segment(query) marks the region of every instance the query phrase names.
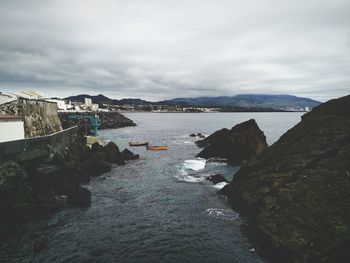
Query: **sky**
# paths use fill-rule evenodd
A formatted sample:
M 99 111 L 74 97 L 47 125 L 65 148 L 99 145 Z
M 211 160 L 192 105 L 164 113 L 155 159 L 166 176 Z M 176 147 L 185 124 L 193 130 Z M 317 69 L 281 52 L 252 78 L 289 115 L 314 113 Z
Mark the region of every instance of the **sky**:
M 114 99 L 129 98 L 141 98 L 154 101 L 179 97 L 218 96 L 229 96 L 239 94 L 288 94 L 312 98 L 322 101 L 350 94 L 350 0 L 246 0 L 242 1 L 232 0 L 95 0 L 43 1 L 33 0 L 0 0 L 0 92 L 14 92 L 20 90 L 38 90 L 50 96 L 63 97 L 85 93 L 93 95 L 101 93 Z

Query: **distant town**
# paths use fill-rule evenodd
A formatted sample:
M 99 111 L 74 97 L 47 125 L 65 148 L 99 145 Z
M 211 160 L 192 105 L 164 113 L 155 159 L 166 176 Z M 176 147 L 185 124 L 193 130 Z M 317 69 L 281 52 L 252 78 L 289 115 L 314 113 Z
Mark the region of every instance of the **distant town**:
M 282 112 L 286 111 L 291 112 L 308 112 L 316 105 L 315 101 L 310 102 L 310 106 L 304 106 L 305 102 L 301 105 L 290 103 L 283 104 L 283 101 L 275 106 L 271 103 L 270 107 L 268 103 L 264 104 L 253 104 L 246 103 L 244 107 L 235 105 L 231 106 L 227 103 L 222 105 L 218 102 L 198 102 L 194 99 L 190 103 L 185 99 L 176 99 L 167 101 L 155 102 L 150 102 L 138 99 L 113 100 L 101 95 L 94 96 L 86 95 L 87 96 L 82 95 L 74 96 L 62 99 L 60 98 L 51 98 L 40 92 L 36 91 L 18 91 L 20 92 L 8 93 L 0 92 L 0 104 L 7 103 L 21 98 L 35 100 L 43 100 L 57 104 L 58 111 L 63 112 L 107 112 L 111 111 L 126 112 L 196 112 Z M 282 95 L 286 97 L 290 95 Z M 257 96 L 264 96 L 262 95 L 254 95 Z M 199 105 L 192 105 L 197 103 Z M 289 96 L 293 98 L 295 96 Z

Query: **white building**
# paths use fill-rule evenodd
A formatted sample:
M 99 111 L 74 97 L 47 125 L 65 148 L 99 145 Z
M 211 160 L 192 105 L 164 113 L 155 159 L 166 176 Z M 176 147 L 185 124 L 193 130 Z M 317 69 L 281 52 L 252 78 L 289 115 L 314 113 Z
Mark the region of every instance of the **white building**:
M 305 107 L 305 111 L 308 112 L 310 111 L 310 108 L 309 107 Z
M 94 111 L 98 111 L 99 109 L 99 105 L 97 104 L 92 104 L 91 106 L 91 110 Z
M 67 105 L 65 101 L 64 100 L 54 99 L 49 99 L 45 101 L 54 102 L 57 104 L 58 108 L 58 110 L 65 110 L 63 111 L 67 110 Z
M 10 116 L 6 115 L 4 116 L 0 116 L 0 142 L 4 142 L 23 139 L 25 138 L 24 125 L 24 123 L 21 117 L 17 116 Z
M 92 99 L 90 98 L 85 98 L 84 101 L 85 99 L 85 103 L 84 104 L 89 107 L 93 106 L 92 105 Z

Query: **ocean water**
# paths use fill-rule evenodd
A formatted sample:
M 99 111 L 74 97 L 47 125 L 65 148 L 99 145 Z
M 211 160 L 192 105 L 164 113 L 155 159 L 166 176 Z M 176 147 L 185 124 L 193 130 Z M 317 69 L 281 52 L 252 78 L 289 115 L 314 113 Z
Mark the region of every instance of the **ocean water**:
M 26 226 L 25 234 L 17 242 L 17 247 L 6 248 L 1 253 L 6 262 L 170 262 L 265 262 L 254 250 L 253 246 L 241 230 L 242 218 L 228 206 L 226 199 L 216 193 L 226 184 L 212 185 L 204 179 L 207 175 L 219 173 L 231 179 L 238 168 L 219 162 L 211 162 L 194 157 L 200 150 L 193 142 L 197 139 L 188 136 L 193 133 L 209 134 L 224 127 L 230 128 L 243 121 L 254 118 L 267 137 L 268 144 L 272 144 L 286 131 L 300 121 L 301 113 L 128 113 L 124 115 L 135 121 L 138 126 L 119 129 L 104 130 L 99 133 L 103 140 L 116 142 L 122 151 L 125 147 L 141 155 L 141 159 L 129 162 L 124 166 L 115 166 L 112 171 L 100 177 L 94 178 L 86 186 L 92 193 L 92 202 L 89 208 L 67 208 L 54 215 L 48 222 L 51 227 L 45 227 L 47 222 L 40 222 Z M 127 142 L 147 140 L 152 145 L 169 145 L 169 151 L 148 151 L 143 147 L 129 147 Z M 48 239 L 48 248 L 40 253 L 33 252 L 32 236 L 37 233 Z M 54 225 L 61 219 L 65 224 Z

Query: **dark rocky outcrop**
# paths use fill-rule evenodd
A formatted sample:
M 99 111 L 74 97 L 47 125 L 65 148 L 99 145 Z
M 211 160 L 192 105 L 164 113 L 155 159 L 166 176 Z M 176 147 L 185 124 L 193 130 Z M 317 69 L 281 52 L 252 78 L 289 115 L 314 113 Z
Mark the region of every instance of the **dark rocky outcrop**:
M 139 157 L 139 154 L 135 154 L 129 150 L 128 149 L 124 149 L 122 152 L 122 155 L 124 159 L 124 160 L 128 161 L 126 160 L 134 160 L 139 159 L 140 155 Z
M 215 157 L 228 159 L 229 162 L 236 163 L 240 163 L 245 160 L 249 160 L 263 152 L 267 147 L 266 138 L 263 132 L 259 128 L 254 119 L 241 123 L 235 126 L 230 130 L 225 128 L 217 131 L 204 139 L 196 142 L 197 146 L 205 148 L 196 156 L 203 158 L 211 158 Z
M 105 147 L 104 145 L 103 152 L 104 152 L 106 161 L 116 164 L 124 164 L 125 162 L 123 157 L 117 145 L 113 142 L 109 142 Z
M 234 207 L 240 210 L 248 219 L 248 232 L 257 243 L 264 254 L 274 261 L 281 262 L 349 262 L 350 256 L 350 111 L 350 95 L 339 99 L 332 100 L 317 107 L 311 112 L 304 115 L 301 122 L 291 129 L 256 159 L 249 162 L 237 172 L 234 179 L 230 184 L 223 188 L 221 192 L 226 194 Z
M 117 112 L 100 112 L 98 113 L 97 113 L 101 121 L 101 129 L 121 128 L 124 127 L 132 126 L 136 126 L 136 125 L 132 120 Z
M 2 161 L 0 165 L 0 223 L 23 223 L 40 218 L 58 210 L 66 204 L 77 206 L 87 206 L 90 204 L 91 194 L 89 190 L 79 184 L 90 181 L 90 177 L 101 175 L 111 170 L 112 164 L 125 164 L 124 157 L 115 143 L 111 142 L 104 147 L 95 143 L 92 148 L 86 147 L 86 141 L 82 134 L 77 134 L 76 138 L 67 149 L 49 157 L 38 158 L 20 162 L 8 161 Z M 0 153 L 0 158 L 4 157 Z
M 132 126 L 136 126 L 136 125 L 133 121 L 121 114 L 117 112 L 98 112 L 92 113 L 98 115 L 100 119 L 101 124 L 100 128 L 103 129 L 112 129 L 125 127 Z M 83 132 L 89 134 L 87 135 L 91 135 L 91 126 L 89 121 L 81 120 L 73 120 L 68 118 L 69 114 L 77 114 L 75 113 L 61 112 L 60 114 L 59 112 L 59 117 L 62 123 L 63 128 L 65 129 L 73 126 L 79 124 L 81 124 Z
M 206 180 L 207 180 L 213 183 L 214 184 L 221 183 L 219 182 L 224 182 L 228 183 L 227 179 L 223 176 L 219 174 L 214 174 L 216 175 L 211 175 L 206 178 Z

